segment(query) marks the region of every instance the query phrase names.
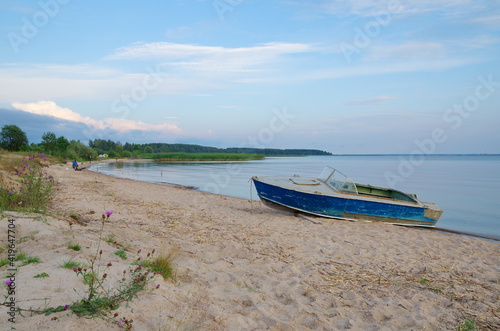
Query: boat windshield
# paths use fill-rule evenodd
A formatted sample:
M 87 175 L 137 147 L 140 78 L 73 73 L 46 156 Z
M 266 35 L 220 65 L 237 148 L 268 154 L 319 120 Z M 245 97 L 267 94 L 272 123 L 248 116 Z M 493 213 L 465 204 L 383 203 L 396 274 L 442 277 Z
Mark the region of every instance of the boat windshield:
M 345 193 L 349 193 L 358 194 L 358 192 L 355 183 L 351 179 L 335 169 L 330 167 L 325 167 L 318 179 L 324 182 L 337 191 Z

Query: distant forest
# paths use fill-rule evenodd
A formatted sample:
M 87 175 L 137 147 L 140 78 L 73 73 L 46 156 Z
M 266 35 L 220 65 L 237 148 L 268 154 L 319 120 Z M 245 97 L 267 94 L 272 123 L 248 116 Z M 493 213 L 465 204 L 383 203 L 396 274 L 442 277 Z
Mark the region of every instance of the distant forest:
M 89 147 L 93 148 L 100 154 L 122 155 L 127 156 L 127 154 L 134 155 L 140 154 L 163 153 L 220 153 L 253 154 L 259 154 L 267 156 L 288 156 L 292 155 L 297 156 L 322 155 L 332 155 L 331 153 L 324 151 L 312 149 L 282 149 L 260 148 L 219 148 L 190 144 L 147 143 L 143 144 L 128 143 L 123 144 L 109 140 L 98 139 L 94 140 L 89 140 Z
M 41 143 L 29 143 L 26 133 L 15 124 L 3 126 L 0 131 L 0 150 L 31 152 L 42 153 L 64 160 L 95 160 L 101 155 L 111 158 L 137 158 L 160 159 L 191 160 L 209 160 L 213 159 L 222 160 L 229 159 L 233 160 L 256 159 L 261 159 L 267 156 L 297 156 L 320 155 L 333 155 L 327 152 L 311 149 L 281 149 L 259 148 L 219 148 L 190 144 L 149 143 L 145 144 L 124 143 L 101 139 L 89 140 L 88 147 L 79 141 L 69 140 L 63 136 L 58 136 L 53 132 L 45 132 L 42 136 Z

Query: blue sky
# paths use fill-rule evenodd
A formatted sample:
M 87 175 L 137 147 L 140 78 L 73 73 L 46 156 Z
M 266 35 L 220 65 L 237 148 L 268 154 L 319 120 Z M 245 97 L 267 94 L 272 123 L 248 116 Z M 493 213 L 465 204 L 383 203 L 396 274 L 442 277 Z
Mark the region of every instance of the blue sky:
M 335 153 L 500 153 L 500 0 L 432 0 L 345 1 L 341 0 L 267 1 L 238 0 L 106 1 L 53 0 L 23 1 L 5 0 L 0 3 L 0 125 L 16 124 L 26 132 L 31 142 L 39 142 L 43 132 L 51 131 L 82 142 L 99 138 L 125 142 L 191 143 L 219 147 L 315 148 Z

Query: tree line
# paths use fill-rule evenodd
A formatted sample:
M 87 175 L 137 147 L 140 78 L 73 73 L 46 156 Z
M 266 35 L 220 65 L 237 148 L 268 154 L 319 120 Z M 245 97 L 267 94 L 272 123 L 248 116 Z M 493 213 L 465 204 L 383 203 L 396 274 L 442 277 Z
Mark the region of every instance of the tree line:
M 70 141 L 63 136 L 57 137 L 55 133 L 51 132 L 45 132 L 42 136 L 41 143 L 37 144 L 33 143 L 29 144 L 29 142 L 26 133 L 16 125 L 4 125 L 0 131 L 0 148 L 10 151 L 18 151 L 42 153 L 63 159 L 80 160 L 86 160 L 90 158 L 96 159 L 98 155 L 96 150 L 90 147 L 85 145 L 79 141 L 72 140 Z
M 282 149 L 260 148 L 220 148 L 191 144 L 150 143 L 140 144 L 132 143 L 128 143 L 123 144 L 109 140 L 96 139 L 96 140 L 89 140 L 89 146 L 96 149 L 99 153 L 103 154 L 118 150 L 133 153 L 138 151 L 139 154 L 164 153 L 214 153 L 259 154 L 270 156 L 281 156 L 292 155 L 296 156 L 317 155 L 332 155 L 331 153 L 324 151 L 312 149 Z
M 17 125 L 4 125 L 0 132 L 0 148 L 12 151 L 31 151 L 43 153 L 66 159 L 86 160 L 90 158 L 96 160 L 101 154 L 111 158 L 131 157 L 138 158 L 143 154 L 170 153 L 206 153 L 259 154 L 269 156 L 282 156 L 331 155 L 331 153 L 325 151 L 310 149 L 282 149 L 260 148 L 219 148 L 190 144 L 149 143 L 141 144 L 127 142 L 124 144 L 110 140 L 98 139 L 88 141 L 88 147 L 79 141 L 69 140 L 63 136 L 58 136 L 52 132 L 46 132 L 42 135 L 40 144 L 31 143 L 30 145 L 26 134 Z

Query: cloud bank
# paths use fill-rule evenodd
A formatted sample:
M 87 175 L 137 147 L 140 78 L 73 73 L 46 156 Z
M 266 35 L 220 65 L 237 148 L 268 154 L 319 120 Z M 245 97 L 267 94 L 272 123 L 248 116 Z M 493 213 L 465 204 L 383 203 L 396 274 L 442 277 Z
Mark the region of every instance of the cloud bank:
M 82 123 L 94 130 L 103 130 L 110 129 L 122 133 L 126 133 L 132 131 L 142 131 L 147 132 L 152 131 L 156 131 L 164 133 L 180 133 L 183 131 L 175 124 L 166 122 L 162 123 L 152 124 L 138 121 L 116 118 L 107 118 L 101 121 L 93 119 L 89 117 L 84 117 L 68 108 L 66 108 L 59 106 L 53 101 L 40 101 L 32 103 L 19 103 L 15 102 L 11 104 L 15 109 L 29 113 L 53 117 L 59 119 L 75 122 Z

